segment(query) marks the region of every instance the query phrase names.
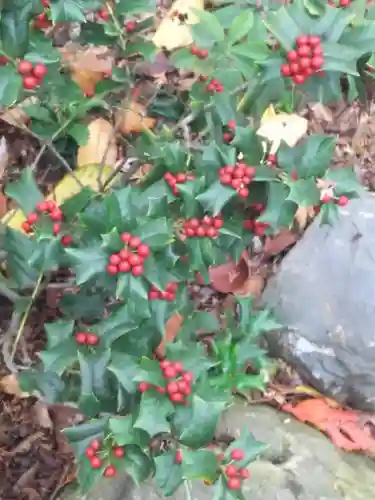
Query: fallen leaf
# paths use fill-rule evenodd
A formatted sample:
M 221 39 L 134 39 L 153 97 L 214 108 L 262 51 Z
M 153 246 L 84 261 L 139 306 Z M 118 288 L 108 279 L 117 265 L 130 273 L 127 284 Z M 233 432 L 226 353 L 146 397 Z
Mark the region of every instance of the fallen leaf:
M 11 108 L 6 109 L 6 111 L 1 115 L 1 119 L 5 121 L 11 125 L 16 127 L 23 128 L 26 123 L 30 120 L 29 116 L 25 112 L 23 108 L 31 104 L 35 104 L 39 100 L 35 97 L 30 97 L 21 102 L 15 106 Z
M 371 433 L 371 428 L 374 424 L 375 416 L 356 411 L 346 410 L 342 408 L 334 408 L 329 405 L 326 399 L 320 398 L 316 398 L 299 402 L 297 405 L 287 404 L 283 405 L 281 409 L 286 412 L 292 414 L 299 420 L 303 422 L 308 423 L 325 433 L 337 447 L 347 451 L 360 451 L 375 456 L 375 440 Z
M 284 140 L 289 147 L 294 147 L 301 138 L 307 133 L 308 125 L 308 121 L 304 118 L 296 114 L 281 113 L 274 116 L 270 113 L 262 118 L 260 127 L 257 131 L 257 135 L 266 139 L 271 143 L 270 153 L 275 154 L 280 146 L 281 142 Z
M 87 142 L 84 146 L 80 146 L 77 155 L 77 166 L 80 167 L 87 165 L 98 164 L 114 167 L 117 160 L 117 153 L 118 153 L 114 128 L 108 121 L 102 118 L 99 118 L 92 121 L 88 126 L 89 137 Z
M 120 120 L 120 129 L 123 134 L 139 133 L 147 129 L 153 129 L 156 123 L 156 119 L 147 116 L 146 110 L 144 106 L 140 103 L 135 101 L 124 101 L 122 111 L 121 109 L 118 116 L 118 120 Z
M 159 345 L 155 350 L 155 354 L 158 358 L 162 358 L 165 356 L 166 348 L 166 343 L 170 343 L 174 341 L 178 334 L 181 328 L 183 321 L 183 316 L 177 311 L 167 322 L 165 326 L 164 338 Z
M 290 230 L 286 228 L 282 228 L 276 235 L 266 237 L 263 249 L 264 254 L 267 256 L 276 256 L 282 252 L 297 241 L 297 235 Z
M 294 220 L 295 220 L 298 227 L 299 231 L 301 231 L 305 229 L 309 220 L 313 219 L 315 215 L 314 207 L 299 207 L 295 215 Z
M 3 177 L 9 161 L 9 157 L 8 146 L 6 138 L 4 136 L 0 138 L 0 184 L 1 182 Z
M 0 390 L 8 394 L 16 396 L 20 398 L 26 398 L 30 396 L 28 392 L 23 392 L 20 388 L 18 381 L 18 380 L 14 374 L 10 374 L 3 377 L 0 381 Z
M 191 9 L 195 9 L 204 10 L 204 0 L 176 0 L 172 5 L 165 18 L 163 19 L 155 33 L 153 40 L 154 44 L 159 48 L 169 50 L 173 50 L 177 48 L 189 46 L 193 41 L 191 29 L 191 25 L 199 23 L 199 18 Z M 180 15 L 185 16 L 185 21 L 181 23 Z

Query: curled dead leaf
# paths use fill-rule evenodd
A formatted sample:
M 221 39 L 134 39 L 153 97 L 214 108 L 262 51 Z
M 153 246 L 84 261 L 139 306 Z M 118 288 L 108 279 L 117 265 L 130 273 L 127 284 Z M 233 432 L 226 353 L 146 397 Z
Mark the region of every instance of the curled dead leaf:
M 79 70 L 77 71 L 72 71 L 71 75 L 72 79 L 81 89 L 84 94 L 88 96 L 91 96 L 95 94 L 95 90 L 96 84 L 104 78 L 103 73 L 101 73 L 89 70 Z
M 117 160 L 117 148 L 116 139 L 113 126 L 109 122 L 102 118 L 94 119 L 88 126 L 89 136 L 88 142 L 83 146 L 80 145 L 77 156 L 77 166 L 80 167 L 87 165 L 98 164 L 104 163 L 104 165 L 114 167 Z
M 28 392 L 23 392 L 20 388 L 18 380 L 14 374 L 10 374 L 3 377 L 0 381 L 0 390 L 8 394 L 16 396 L 20 398 L 26 398 L 30 396 Z
M 278 233 L 272 236 L 267 236 L 264 244 L 263 251 L 266 256 L 275 256 L 279 254 L 292 245 L 297 241 L 297 235 L 287 228 L 282 228 Z
M 5 121 L 11 125 L 21 128 L 29 121 L 29 116 L 25 113 L 24 108 L 29 105 L 37 103 L 38 101 L 37 97 L 30 97 L 21 102 L 15 106 L 11 108 L 9 108 L 1 115 L 1 119 Z
M 164 338 L 156 349 L 155 354 L 158 358 L 162 358 L 165 356 L 166 348 L 166 343 L 172 343 L 177 336 L 181 328 L 183 321 L 183 316 L 177 311 L 167 322 L 165 326 Z
M 123 103 L 123 109 L 119 112 L 118 119 L 120 122 L 120 129 L 123 134 L 139 133 L 147 129 L 153 129 L 156 123 L 156 119 L 147 116 L 145 107 L 141 104 L 135 101 L 127 101 Z

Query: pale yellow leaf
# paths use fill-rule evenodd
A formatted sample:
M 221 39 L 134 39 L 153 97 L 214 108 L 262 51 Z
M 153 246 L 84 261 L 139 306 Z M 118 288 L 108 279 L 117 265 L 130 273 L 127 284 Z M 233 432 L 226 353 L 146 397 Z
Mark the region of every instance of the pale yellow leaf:
M 117 119 L 120 121 L 120 125 L 119 130 L 125 135 L 133 133 L 139 133 L 147 129 L 153 129 L 156 123 L 156 119 L 147 116 L 145 108 L 143 105 L 135 101 L 124 101 L 123 105 L 123 109 L 119 111 Z
M 301 138 L 307 133 L 308 123 L 306 119 L 295 114 L 281 113 L 269 118 L 267 117 L 263 118 L 263 122 L 257 132 L 257 135 L 265 139 L 271 143 L 271 153 L 276 153 L 282 141 L 283 141 L 290 147 L 294 147 Z
M 113 126 L 106 120 L 102 118 L 94 119 L 88 126 L 89 138 L 85 145 L 79 147 L 77 157 L 77 166 L 80 167 L 92 164 L 99 164 L 103 163 L 108 166 L 114 167 L 117 160 L 117 150 L 116 139 Z
M 157 47 L 169 50 L 173 50 L 177 48 L 189 46 L 193 42 L 191 30 L 191 25 L 199 23 L 199 19 L 197 15 L 193 13 L 192 8 L 202 10 L 204 9 L 204 0 L 177 0 L 172 5 L 170 10 L 160 24 L 153 38 L 153 41 Z M 178 14 L 186 15 L 187 17 L 184 22 L 181 22 Z
M 22 398 L 26 398 L 30 395 L 26 392 L 21 391 L 18 381 L 15 375 L 14 374 L 10 374 L 5 376 L 0 380 L 0 390 L 6 393 L 7 394 L 13 395 Z

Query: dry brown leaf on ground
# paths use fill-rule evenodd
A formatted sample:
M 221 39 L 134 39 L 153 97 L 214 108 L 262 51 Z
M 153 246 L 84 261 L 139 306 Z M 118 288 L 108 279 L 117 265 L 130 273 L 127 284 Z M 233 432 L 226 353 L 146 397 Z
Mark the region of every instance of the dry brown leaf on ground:
M 147 116 L 147 113 L 145 108 L 142 104 L 135 101 L 124 101 L 122 110 L 120 110 L 117 118 L 120 122 L 120 131 L 125 135 L 133 133 L 139 133 L 147 129 L 153 129 L 156 124 L 156 119 Z
M 21 128 L 30 120 L 29 116 L 25 113 L 24 108 L 31 104 L 36 104 L 39 100 L 35 97 L 30 97 L 21 102 L 15 106 L 11 108 L 6 109 L 4 113 L 1 115 L 1 119 L 13 126 Z
M 301 231 L 305 229 L 309 221 L 314 218 L 315 214 L 314 207 L 312 206 L 310 207 L 299 207 L 295 215 L 295 221 L 297 225 L 299 231 Z
M 301 138 L 307 133 L 308 125 L 308 121 L 304 118 L 298 115 L 294 114 L 281 113 L 273 116 L 268 114 L 265 114 L 261 121 L 261 125 L 256 133 L 261 137 L 265 139 L 271 143 L 271 153 L 276 153 L 282 141 L 286 142 L 289 147 L 294 147 Z
M 16 396 L 20 398 L 26 398 L 30 396 L 27 392 L 23 392 L 20 388 L 18 380 L 14 374 L 10 374 L 5 376 L 0 380 L 0 391 L 2 391 L 8 394 Z
M 182 47 L 187 47 L 193 42 L 191 29 L 191 25 L 199 23 L 199 18 L 191 9 L 195 9 L 204 10 L 204 0 L 176 0 L 172 5 L 166 16 L 160 24 L 153 38 L 153 41 L 157 47 L 172 50 Z M 181 22 L 179 18 L 180 15 L 187 16 L 185 22 Z
M 263 251 L 266 256 L 269 257 L 278 255 L 296 242 L 298 237 L 296 234 L 292 233 L 292 231 L 286 228 L 283 228 L 276 234 L 272 236 L 267 236 L 264 244 Z
M 159 358 L 164 358 L 166 351 L 166 343 L 172 343 L 176 338 L 178 334 L 181 329 L 183 321 L 183 316 L 177 311 L 167 322 L 165 326 L 165 330 L 163 339 L 160 344 L 155 350 L 155 355 Z
M 104 163 L 104 165 L 114 167 L 116 163 L 118 153 L 114 128 L 110 122 L 102 118 L 99 118 L 94 120 L 88 125 L 89 137 L 86 145 L 79 147 L 77 155 L 77 166 L 80 167 L 87 165 L 98 164 Z

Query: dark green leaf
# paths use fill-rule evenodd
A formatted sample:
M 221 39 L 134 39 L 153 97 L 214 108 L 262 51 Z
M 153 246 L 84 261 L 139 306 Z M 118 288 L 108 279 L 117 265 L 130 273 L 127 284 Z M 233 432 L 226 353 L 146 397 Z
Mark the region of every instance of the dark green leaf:
M 253 26 L 254 22 L 254 14 L 250 10 L 246 10 L 234 19 L 228 31 L 228 41 L 233 44 L 245 37 L 249 33 Z
M 182 453 L 182 468 L 184 477 L 188 479 L 197 479 L 214 482 L 218 474 L 217 470 L 219 464 L 218 459 L 215 453 L 211 451 L 205 450 L 189 451 L 187 450 Z
M 159 218 L 161 219 L 148 220 L 138 227 L 133 233 L 141 238 L 142 242 L 147 244 L 152 248 L 161 248 L 168 244 L 172 242 L 172 231 L 169 223 L 166 218 Z
M 8 185 L 5 190 L 6 195 L 17 202 L 25 215 L 33 211 L 34 211 L 36 204 L 44 198 L 37 185 L 33 175 L 33 171 L 29 168 L 25 168 L 22 173 L 19 180 Z M 0 79 L 1 81 L 1 74 Z
M 170 432 L 170 425 L 167 419 L 174 411 L 174 407 L 173 405 L 165 394 L 160 394 L 155 391 L 143 393 L 140 404 L 138 416 L 134 424 L 134 427 L 144 430 L 151 436 L 161 433 Z
M 105 392 L 105 375 L 111 356 L 111 351 L 108 349 L 103 350 L 99 349 L 94 351 L 78 351 L 78 358 L 80 366 L 81 384 L 81 389 L 82 393 L 87 394 L 95 393 L 103 396 Z
M 82 146 L 86 145 L 87 141 L 88 141 L 89 135 L 88 127 L 85 125 L 79 123 L 75 123 L 75 124 L 68 128 L 67 133 L 76 141 L 78 145 Z
M 52 323 L 45 323 L 44 327 L 47 333 L 48 347 L 52 348 L 69 339 L 73 336 L 74 321 L 64 320 L 59 320 Z
M 79 1 L 75 0 L 53 0 L 50 2 L 51 16 L 53 23 L 60 22 L 69 21 L 84 22 L 86 21 L 83 4 Z
M 116 377 L 121 385 L 127 392 L 131 393 L 135 392 L 137 387 L 138 383 L 134 381 L 135 377 L 139 374 L 140 367 L 137 358 L 123 353 L 115 352 L 112 354 L 112 358 L 111 362 L 108 367 L 108 370 L 112 372 Z
M 267 16 L 266 21 L 266 25 L 271 32 L 286 50 L 290 50 L 294 48 L 296 38 L 300 33 L 300 29 L 298 25 L 294 19 L 290 14 L 286 7 L 282 7 L 275 12 L 270 12 Z
M 149 476 L 152 471 L 152 463 L 150 459 L 146 453 L 138 446 L 130 444 L 126 448 L 126 452 L 124 457 L 119 464 L 121 469 L 125 472 L 130 475 L 139 488 L 140 483 L 146 480 Z
M 43 363 L 44 370 L 54 372 L 60 375 L 68 368 L 77 360 L 77 345 L 74 339 L 70 338 L 65 341 L 60 343 L 56 346 L 40 352 L 39 356 Z
M 177 464 L 175 460 L 175 452 L 167 452 L 154 458 L 155 465 L 156 467 L 155 480 L 158 486 L 162 492 L 165 496 L 169 496 L 176 491 L 182 482 L 182 469 L 181 465 Z
M 126 16 L 132 13 L 152 13 L 155 11 L 156 5 L 154 0 L 119 0 L 117 8 L 118 12 Z
M 324 178 L 335 183 L 335 195 L 350 194 L 355 194 L 360 193 L 363 189 L 359 182 L 356 174 L 354 170 L 351 166 L 346 166 L 342 168 L 336 168 L 328 170 Z
M 14 68 L 9 66 L 0 67 L 0 104 L 7 106 L 14 104 L 17 99 L 22 86 L 22 77 L 17 73 L 16 73 Z
M 310 207 L 319 203 L 320 197 L 320 192 L 316 185 L 316 182 L 314 178 L 309 179 L 292 181 L 289 183 L 290 191 L 289 195 L 287 199 L 293 201 L 300 206 L 306 207 Z
M 224 206 L 236 195 L 236 191 L 233 189 L 223 185 L 217 180 L 203 193 L 197 196 L 196 198 L 201 204 L 205 210 L 211 213 L 215 216 L 219 214 Z
M 1 15 L 0 32 L 2 48 L 7 55 L 11 57 L 22 57 L 27 50 L 29 38 L 29 18 L 31 5 L 26 9 L 15 9 L 3 11 Z
M 227 449 L 225 453 L 224 459 L 230 459 L 230 455 L 233 449 L 241 449 L 244 451 L 245 455 L 244 459 L 235 464 L 240 467 L 245 467 L 251 462 L 252 462 L 266 449 L 266 445 L 256 440 L 253 435 L 248 429 L 244 428 L 240 434 L 240 438 L 232 443 Z
M 71 257 L 74 267 L 76 275 L 76 282 L 78 285 L 83 283 L 100 274 L 104 273 L 108 262 L 108 256 L 102 247 L 98 245 L 92 245 L 86 248 L 81 248 L 77 249 L 71 248 L 66 249 L 67 254 Z
M 3 244 L 3 248 L 7 253 L 7 267 L 12 277 L 21 289 L 35 285 L 38 275 L 37 270 L 32 268 L 29 263 L 29 260 L 34 253 L 37 247 L 37 243 L 36 240 L 28 238 L 25 234 L 7 227 Z
M 142 447 L 148 446 L 149 438 L 148 434 L 139 429 L 135 428 L 134 429 L 132 416 L 129 415 L 124 417 L 114 417 L 109 420 L 109 428 L 113 435 L 113 438 L 117 445 L 122 446 L 132 444 L 138 445 Z
M 222 42 L 224 39 L 224 31 L 218 20 L 215 15 L 207 11 L 200 10 L 191 8 L 193 12 L 199 16 L 200 22 L 197 24 L 192 25 L 193 33 L 193 37 L 198 46 L 202 47 L 206 47 L 211 46 L 215 42 Z

